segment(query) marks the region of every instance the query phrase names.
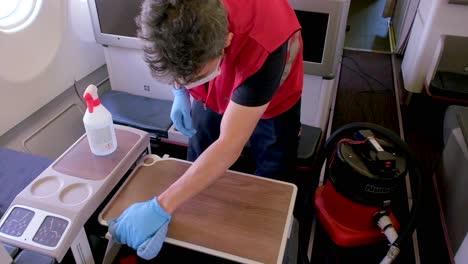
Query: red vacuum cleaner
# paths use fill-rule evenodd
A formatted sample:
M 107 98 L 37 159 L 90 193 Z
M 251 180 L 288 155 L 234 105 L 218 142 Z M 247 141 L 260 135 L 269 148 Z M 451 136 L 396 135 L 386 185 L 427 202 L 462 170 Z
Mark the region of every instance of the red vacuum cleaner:
M 354 123 L 345 126 L 333 133 L 325 145 L 325 149 L 321 157 L 322 163 L 326 160 L 326 183 L 316 190 L 314 202 L 317 210 L 317 217 L 333 242 L 340 247 L 353 247 L 369 245 L 388 240 L 390 247 L 387 254 L 380 263 L 392 263 L 400 252 L 400 246 L 403 241 L 410 239 L 416 223 L 416 210 L 418 206 L 420 191 L 420 176 L 415 159 L 404 142 L 394 133 L 382 127 L 367 123 Z M 408 222 L 401 226 L 392 209 L 396 196 L 403 186 L 405 177 L 408 173 L 415 184 L 416 193 Z

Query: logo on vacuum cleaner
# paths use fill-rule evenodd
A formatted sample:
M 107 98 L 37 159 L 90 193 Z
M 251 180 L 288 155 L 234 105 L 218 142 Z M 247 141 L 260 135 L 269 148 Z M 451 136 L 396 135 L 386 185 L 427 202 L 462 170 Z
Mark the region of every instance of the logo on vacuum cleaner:
M 387 193 L 392 192 L 394 188 L 391 188 L 379 187 L 369 184 L 368 183 L 365 187 L 365 191 L 372 193 Z

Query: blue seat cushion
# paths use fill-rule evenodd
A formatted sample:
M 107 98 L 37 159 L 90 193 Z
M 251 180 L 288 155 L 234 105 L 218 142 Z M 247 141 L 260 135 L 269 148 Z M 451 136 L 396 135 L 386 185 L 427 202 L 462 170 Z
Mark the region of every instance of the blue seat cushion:
M 101 102 L 112 114 L 114 122 L 119 124 L 131 126 L 157 135 L 158 136 L 167 138 L 169 129 L 172 124 L 170 117 L 170 114 L 172 106 L 172 101 L 151 98 L 135 95 L 120 91 L 109 90 L 101 96 Z
M 4 148 L 0 148 L 0 181 L 1 185 L 0 198 L 0 216 L 4 214 L 7 209 L 18 193 L 20 192 L 54 161 L 47 158 L 33 155 Z
M 38 253 L 28 250 L 22 250 L 15 259 L 14 262 L 16 264 L 33 264 L 31 263 L 38 264 L 52 264 L 56 263 L 54 258 L 49 256 Z

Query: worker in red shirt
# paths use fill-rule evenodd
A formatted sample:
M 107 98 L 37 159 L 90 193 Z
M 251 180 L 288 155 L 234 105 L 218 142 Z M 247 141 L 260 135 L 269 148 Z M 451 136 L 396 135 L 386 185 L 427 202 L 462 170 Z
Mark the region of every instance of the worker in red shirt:
M 115 240 L 136 249 L 139 256 L 148 259 L 157 255 L 164 240 L 172 213 L 183 203 L 206 188 L 225 172 L 238 158 L 248 141 L 256 162 L 256 175 L 280 179 L 296 156 L 300 119 L 300 103 L 303 81 L 302 41 L 300 33 L 300 24 L 287 0 L 145 0 L 138 18 L 139 36 L 144 42 L 145 59 L 155 79 L 173 84 L 174 99 L 171 115 L 175 127 L 189 138 L 188 159 L 195 162 L 179 179 L 160 195 L 149 201 L 132 205 L 118 219 L 110 221 L 110 231 Z M 195 99 L 193 107 L 190 102 L 190 94 Z

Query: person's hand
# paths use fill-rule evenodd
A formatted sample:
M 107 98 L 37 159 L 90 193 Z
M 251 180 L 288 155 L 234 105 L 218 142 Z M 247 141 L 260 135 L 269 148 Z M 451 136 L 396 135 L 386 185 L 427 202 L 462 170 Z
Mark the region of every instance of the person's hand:
M 175 126 L 175 128 L 187 137 L 191 137 L 197 132 L 192 126 L 191 109 L 190 96 L 186 88 L 173 88 L 174 99 L 172 107 L 170 116 Z
M 121 244 L 125 244 L 137 251 L 138 256 L 148 260 L 157 256 L 161 248 L 167 233 L 168 225 L 172 217 L 158 204 L 157 198 L 154 198 L 148 201 L 134 204 L 128 208 L 117 219 L 109 220 L 109 231 L 112 235 L 112 239 Z

